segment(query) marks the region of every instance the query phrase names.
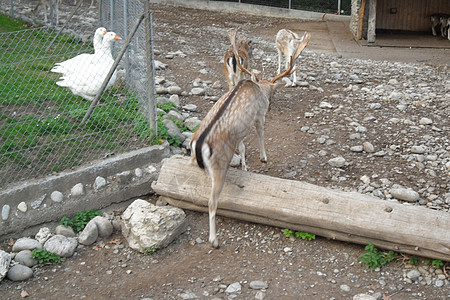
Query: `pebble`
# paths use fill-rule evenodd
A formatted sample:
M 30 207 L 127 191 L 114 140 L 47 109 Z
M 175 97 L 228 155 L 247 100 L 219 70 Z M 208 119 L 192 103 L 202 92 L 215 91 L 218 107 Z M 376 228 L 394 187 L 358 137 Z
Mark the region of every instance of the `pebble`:
M 6 221 L 9 217 L 10 210 L 10 206 L 6 204 L 7 205 L 3 205 L 1 214 L 2 220 Z
M 22 237 L 24 238 L 19 238 L 14 244 L 12 248 L 12 251 L 17 252 L 19 252 L 23 250 L 28 250 L 41 249 L 43 248 L 41 242 L 40 244 L 37 240 L 26 237 Z
M 414 202 L 418 201 L 420 197 L 418 193 L 411 189 L 399 188 L 394 188 L 390 190 L 390 194 L 394 197 L 400 200 L 403 200 L 409 202 Z
M 258 281 L 251 281 L 249 285 L 251 289 L 259 290 L 263 289 L 267 289 L 268 287 L 268 283 L 264 281 L 256 280 Z
M 26 203 L 24 202 L 22 202 L 18 204 L 17 208 L 20 212 L 25 213 L 28 209 L 28 207 Z
M 333 158 L 327 161 L 330 166 L 339 168 L 344 166 L 346 162 L 345 158 L 343 158 L 342 156 L 338 156 L 340 157 Z
M 412 269 L 414 270 L 410 270 L 406 275 L 406 277 L 414 281 L 418 279 L 421 275 L 420 271 L 416 269 Z
M 28 279 L 32 277 L 33 273 L 32 269 L 26 266 L 19 264 L 17 264 L 10 268 L 8 272 L 6 277 L 10 280 L 13 281 L 23 281 Z
M 72 187 L 71 192 L 71 196 L 76 197 L 81 196 L 85 194 L 84 185 L 81 183 L 79 183 Z
M 345 292 L 349 292 L 351 289 L 348 285 L 344 284 L 342 284 L 341 286 L 340 284 L 340 289 Z
M 30 250 L 23 250 L 16 254 L 16 255 L 14 259 L 17 262 L 28 267 L 32 267 L 36 265 L 38 262 L 37 260 L 31 257 L 32 253 L 32 251 Z
M 225 293 L 233 293 L 241 291 L 241 284 L 238 282 L 236 282 L 231 284 L 226 288 Z
M 53 191 L 50 196 L 50 197 L 53 202 L 59 203 L 63 201 L 64 196 L 61 192 L 57 191 Z

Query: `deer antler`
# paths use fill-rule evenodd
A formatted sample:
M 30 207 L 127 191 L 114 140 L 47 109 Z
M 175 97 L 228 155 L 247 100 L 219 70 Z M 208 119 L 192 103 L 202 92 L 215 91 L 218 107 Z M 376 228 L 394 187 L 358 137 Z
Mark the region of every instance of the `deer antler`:
M 236 45 L 236 36 L 238 29 L 238 28 L 231 30 L 229 34 L 230 41 L 232 45 L 233 50 L 236 60 L 238 68 L 244 73 L 245 73 L 250 76 L 252 76 L 252 73 L 243 67 L 240 63 L 240 61 L 238 51 Z
M 290 62 L 289 67 L 286 71 L 272 79 L 271 83 L 275 83 L 278 80 L 284 77 L 289 75 L 296 70 L 297 67 L 294 68 L 293 63 L 298 57 L 307 45 L 308 44 L 311 37 L 310 33 L 305 33 L 303 37 L 302 42 L 298 47 L 298 49 L 294 52 L 296 57 L 290 56 Z

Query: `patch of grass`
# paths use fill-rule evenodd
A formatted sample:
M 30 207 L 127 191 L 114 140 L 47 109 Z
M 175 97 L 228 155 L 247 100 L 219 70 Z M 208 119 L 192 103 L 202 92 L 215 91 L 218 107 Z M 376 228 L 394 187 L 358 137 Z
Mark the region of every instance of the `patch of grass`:
M 31 254 L 31 257 L 38 260 L 39 264 L 50 263 L 60 263 L 62 262 L 62 258 L 58 255 L 52 252 L 46 251 L 48 250 L 38 249 L 34 249 Z
M 142 249 L 142 252 L 146 255 L 150 255 L 154 254 L 157 250 L 159 250 L 160 247 L 158 245 L 153 245 L 152 247 L 148 248 L 146 248 Z
M 373 270 L 381 267 L 388 263 L 388 262 L 393 261 L 398 254 L 393 251 L 383 252 L 379 252 L 376 248 L 372 243 L 370 243 L 364 248 L 367 252 L 359 256 L 359 260 L 365 264 L 369 269 Z
M 62 218 L 59 224 L 68 227 L 70 227 L 77 233 L 83 230 L 89 221 L 96 217 L 101 215 L 101 212 L 98 210 L 85 210 L 77 213 L 74 218 L 70 219 L 66 216 Z
M 29 24 L 25 22 L 13 19 L 7 16 L 0 14 L 0 33 L 11 32 L 15 31 L 22 30 L 29 27 Z

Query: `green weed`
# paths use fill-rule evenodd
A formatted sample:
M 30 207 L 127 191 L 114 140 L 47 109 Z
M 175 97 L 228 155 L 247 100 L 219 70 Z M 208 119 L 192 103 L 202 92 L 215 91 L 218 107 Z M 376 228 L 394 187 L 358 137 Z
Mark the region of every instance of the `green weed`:
M 31 257 L 35 259 L 37 259 L 40 264 L 47 263 L 60 263 L 62 262 L 62 258 L 58 255 L 52 252 L 46 251 L 48 250 L 38 249 L 34 249 L 31 254 Z
M 293 237 L 294 235 L 297 239 L 298 238 L 308 241 L 314 240 L 317 237 L 313 234 L 312 234 L 304 232 L 295 232 L 295 234 L 292 230 L 288 229 L 284 229 L 283 234 L 288 237 Z
M 370 243 L 364 248 L 367 252 L 359 256 L 359 260 L 364 263 L 365 263 L 368 268 L 372 270 L 379 268 L 383 266 L 389 262 L 395 259 L 395 257 L 399 255 L 393 251 L 385 252 L 379 252 L 372 243 Z
M 59 224 L 68 227 L 70 227 L 77 233 L 83 230 L 89 221 L 96 217 L 101 215 L 101 212 L 98 210 L 85 210 L 77 213 L 74 218 L 70 219 L 68 217 L 64 216 L 61 220 Z

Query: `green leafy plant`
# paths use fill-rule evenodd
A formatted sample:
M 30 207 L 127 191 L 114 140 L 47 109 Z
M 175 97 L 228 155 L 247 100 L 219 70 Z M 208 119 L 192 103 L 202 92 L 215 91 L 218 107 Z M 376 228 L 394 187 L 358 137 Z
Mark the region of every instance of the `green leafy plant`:
M 38 249 L 34 249 L 31 254 L 31 257 L 35 259 L 37 259 L 40 264 L 47 263 L 60 263 L 62 262 L 62 258 L 58 255 L 52 252 L 46 251 L 48 250 Z
M 158 249 L 159 251 L 159 247 L 160 246 L 156 245 L 151 246 L 153 247 L 147 248 L 142 249 L 142 252 L 146 255 L 150 255 L 154 254 Z
M 419 265 L 419 261 L 417 257 L 410 257 L 409 262 L 411 265 Z
M 289 229 L 284 229 L 283 234 L 288 237 L 292 237 L 295 236 L 296 238 L 300 238 L 304 240 L 309 241 L 314 240 L 316 236 L 313 234 L 308 233 L 304 232 L 295 232 Z
M 370 243 L 364 248 L 367 252 L 359 256 L 359 260 L 364 263 L 365 263 L 368 268 L 372 270 L 383 266 L 389 262 L 395 259 L 395 258 L 398 254 L 393 251 L 385 252 L 379 252 L 372 243 Z
M 76 233 L 82 231 L 85 227 L 89 221 L 96 217 L 101 215 L 101 212 L 98 210 L 85 210 L 77 213 L 74 218 L 70 219 L 67 217 L 63 217 L 60 222 L 59 224 L 67 227 L 71 227 Z
M 444 264 L 441 260 L 437 259 L 425 259 L 424 262 L 428 264 L 430 264 L 437 269 L 441 268 Z
M 168 101 L 170 102 L 163 103 L 165 104 L 157 103 L 157 108 L 161 109 L 162 110 L 167 113 L 172 109 L 177 107 L 176 106 L 173 102 Z
M 304 240 L 309 241 L 314 240 L 316 236 L 313 234 L 308 233 L 304 232 L 296 232 L 295 235 L 297 238 L 300 238 Z
M 294 234 L 292 230 L 286 228 L 283 232 L 285 236 L 290 237 L 294 236 Z

